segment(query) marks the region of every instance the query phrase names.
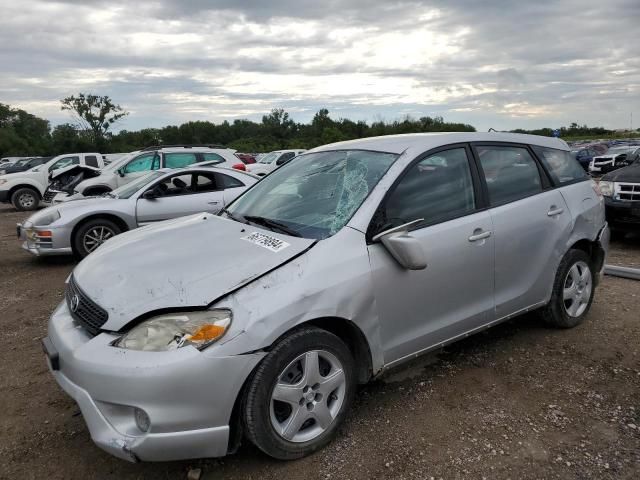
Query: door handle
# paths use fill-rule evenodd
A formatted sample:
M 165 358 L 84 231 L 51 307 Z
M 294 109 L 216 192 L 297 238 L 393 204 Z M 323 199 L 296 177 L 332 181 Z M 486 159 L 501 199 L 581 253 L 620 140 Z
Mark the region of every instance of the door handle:
M 491 231 L 478 231 L 480 230 L 478 229 L 474 231 L 474 234 L 467 239 L 471 242 L 473 242 L 485 239 L 490 237 L 492 232 Z M 475 232 L 479 232 L 480 233 L 476 233 Z
M 210 205 L 216 205 L 220 203 L 217 201 L 209 201 L 211 202 L 206 202 Z
M 547 216 L 552 217 L 562 214 L 564 211 L 564 209 L 562 208 L 558 208 L 554 205 L 552 206 L 551 206 L 549 211 L 547 212 Z

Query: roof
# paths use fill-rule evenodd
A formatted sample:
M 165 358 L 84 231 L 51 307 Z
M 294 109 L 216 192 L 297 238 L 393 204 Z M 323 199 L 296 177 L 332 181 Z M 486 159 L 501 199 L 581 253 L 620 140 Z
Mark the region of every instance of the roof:
M 523 134 L 496 132 L 439 132 L 437 133 L 424 133 L 393 135 L 365 138 L 335 143 L 317 147 L 309 152 L 313 152 L 348 149 L 360 149 L 400 154 L 408 149 L 425 151 L 449 144 L 468 142 L 484 142 L 495 141 L 502 142 L 523 143 L 565 150 L 570 150 L 565 141 L 557 138 Z

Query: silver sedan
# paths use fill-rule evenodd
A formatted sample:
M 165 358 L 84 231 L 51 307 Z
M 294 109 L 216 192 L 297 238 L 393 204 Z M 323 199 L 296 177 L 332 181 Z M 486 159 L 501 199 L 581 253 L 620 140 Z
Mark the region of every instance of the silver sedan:
M 83 258 L 110 238 L 122 232 L 152 223 L 201 212 L 216 213 L 256 182 L 258 177 L 244 172 L 223 168 L 201 167 L 154 171 L 101 197 L 83 197 L 46 208 L 34 214 L 17 227 L 18 237 L 24 241 L 23 248 L 37 256 L 46 255 L 76 254 Z

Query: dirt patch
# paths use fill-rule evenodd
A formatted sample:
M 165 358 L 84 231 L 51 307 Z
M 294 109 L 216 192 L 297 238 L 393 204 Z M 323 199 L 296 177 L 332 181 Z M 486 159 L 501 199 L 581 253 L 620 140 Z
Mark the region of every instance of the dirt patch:
M 223 459 L 134 465 L 109 456 L 93 445 L 76 404 L 59 388 L 47 370 L 38 340 L 46 334 L 46 319 L 62 298 L 64 281 L 75 265 L 74 259 L 37 259 L 19 249 L 14 225 L 28 216 L 2 206 L 0 212 L 0 337 L 3 341 L 0 360 L 0 478 L 109 478 L 128 479 L 185 478 L 190 467 L 203 469 L 203 478 L 262 479 L 479 478 L 639 479 L 640 473 L 640 282 L 607 277 L 599 288 L 588 320 L 576 329 L 565 331 L 546 329 L 531 315 L 508 322 L 390 372 L 386 377 L 360 389 L 354 409 L 336 441 L 322 451 L 304 460 L 286 463 L 272 460 L 245 443 L 237 454 Z M 630 237 L 612 244 L 611 264 L 640 267 L 640 237 Z

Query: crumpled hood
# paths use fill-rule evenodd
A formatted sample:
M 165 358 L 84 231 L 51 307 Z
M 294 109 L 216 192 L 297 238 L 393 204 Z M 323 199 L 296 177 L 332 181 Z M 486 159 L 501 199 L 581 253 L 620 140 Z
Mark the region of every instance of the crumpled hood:
M 128 232 L 110 240 L 82 261 L 73 272 L 76 283 L 84 293 L 108 312 L 109 317 L 102 329 L 116 331 L 142 314 L 161 309 L 192 307 L 202 307 L 284 263 L 313 245 L 316 240 L 292 237 L 209 214 L 199 214 L 163 222 Z

